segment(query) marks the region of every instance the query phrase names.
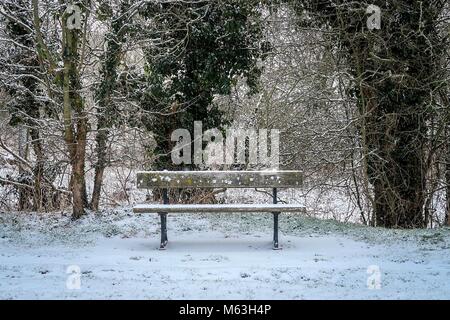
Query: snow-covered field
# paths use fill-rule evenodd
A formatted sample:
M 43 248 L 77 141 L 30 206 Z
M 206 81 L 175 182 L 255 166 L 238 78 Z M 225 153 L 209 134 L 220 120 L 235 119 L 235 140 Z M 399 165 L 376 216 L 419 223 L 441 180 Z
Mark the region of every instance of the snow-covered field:
M 398 230 L 386 230 L 286 214 L 281 219 L 281 242 L 284 249 L 277 251 L 271 250 L 271 216 L 267 214 L 209 214 L 173 215 L 169 217 L 169 245 L 166 251 L 158 251 L 159 225 L 157 216 L 148 214 L 137 216 L 131 213 L 131 208 L 106 210 L 99 214 L 91 213 L 80 221 L 73 222 L 65 214 L 0 213 L 0 299 L 134 299 L 372 299 L 450 299 L 450 229 L 404 231 Z

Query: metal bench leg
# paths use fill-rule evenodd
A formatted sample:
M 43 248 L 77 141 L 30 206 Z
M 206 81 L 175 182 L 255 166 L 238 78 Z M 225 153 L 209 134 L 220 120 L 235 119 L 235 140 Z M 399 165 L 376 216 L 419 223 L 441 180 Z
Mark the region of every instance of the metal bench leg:
M 167 228 L 167 213 L 164 213 L 163 218 L 164 216 L 164 222 L 165 226 L 164 231 L 165 229 L 164 236 L 164 240 L 166 244 L 168 243 Z
M 164 250 L 166 246 L 168 241 L 167 234 L 167 213 L 160 213 L 161 227 L 161 237 L 160 250 Z
M 278 250 L 280 249 L 279 245 L 278 234 L 279 216 L 279 212 L 273 212 L 274 221 L 274 225 L 273 242 L 273 248 L 274 250 Z
M 279 216 L 280 212 L 273 212 L 274 224 L 273 243 L 273 248 L 274 250 L 278 250 L 280 249 L 279 245 L 278 232 L 279 220 Z M 273 204 L 277 204 L 277 188 L 273 188 Z
M 167 213 L 160 213 L 161 227 L 161 237 L 160 250 L 164 250 L 168 242 L 167 231 Z M 162 191 L 163 199 L 163 203 L 165 204 L 169 204 L 168 191 L 165 187 Z

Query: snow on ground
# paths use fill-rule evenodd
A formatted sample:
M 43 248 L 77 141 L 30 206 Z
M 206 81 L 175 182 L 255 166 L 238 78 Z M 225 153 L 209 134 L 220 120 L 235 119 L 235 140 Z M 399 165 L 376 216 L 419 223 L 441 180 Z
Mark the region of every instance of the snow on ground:
M 159 227 L 157 215 L 134 215 L 129 208 L 107 210 L 97 214 L 92 213 L 78 221 L 72 221 L 66 214 L 0 213 L 0 298 L 7 299 L 207 299 L 450 299 L 450 229 L 420 230 L 386 230 L 286 214 L 281 219 L 281 242 L 284 249 L 277 251 L 271 250 L 271 214 L 179 214 L 169 216 L 169 245 L 166 251 L 158 251 Z M 73 290 L 75 275 L 66 272 L 80 268 L 81 287 Z

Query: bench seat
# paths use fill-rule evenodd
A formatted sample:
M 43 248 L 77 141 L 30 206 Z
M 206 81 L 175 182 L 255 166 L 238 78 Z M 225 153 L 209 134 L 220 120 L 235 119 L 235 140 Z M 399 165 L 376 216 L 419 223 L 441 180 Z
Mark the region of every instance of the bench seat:
M 304 205 L 298 204 L 141 204 L 134 206 L 133 213 L 189 213 L 206 212 L 210 213 L 217 212 L 295 212 L 302 211 L 305 209 Z

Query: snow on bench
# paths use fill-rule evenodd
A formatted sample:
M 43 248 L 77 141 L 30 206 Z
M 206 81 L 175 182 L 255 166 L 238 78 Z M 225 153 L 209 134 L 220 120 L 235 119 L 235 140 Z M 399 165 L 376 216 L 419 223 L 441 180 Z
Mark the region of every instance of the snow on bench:
M 163 192 L 163 198 L 164 204 L 141 204 L 137 205 L 132 209 L 136 213 L 159 213 L 161 221 L 161 240 L 160 249 L 165 249 L 168 242 L 167 233 L 167 213 L 225 212 L 272 212 L 274 220 L 273 249 L 279 249 L 278 236 L 278 217 L 281 212 L 299 212 L 304 210 L 304 206 L 297 204 L 278 204 L 277 191 L 278 188 L 299 188 L 302 184 L 302 171 L 289 170 L 287 171 L 146 171 L 137 173 L 137 184 L 138 188 L 143 189 L 160 188 Z M 272 188 L 272 204 L 169 204 L 168 193 L 168 188 Z
M 138 188 L 146 189 L 151 188 L 250 188 L 254 187 L 265 188 L 291 188 L 300 187 L 302 183 L 302 171 L 287 170 L 285 171 L 159 171 L 137 172 L 137 184 Z
M 135 206 L 133 209 L 134 213 L 177 213 L 214 212 L 272 212 L 276 211 L 291 212 L 297 212 L 305 208 L 304 206 L 299 204 L 141 204 Z

